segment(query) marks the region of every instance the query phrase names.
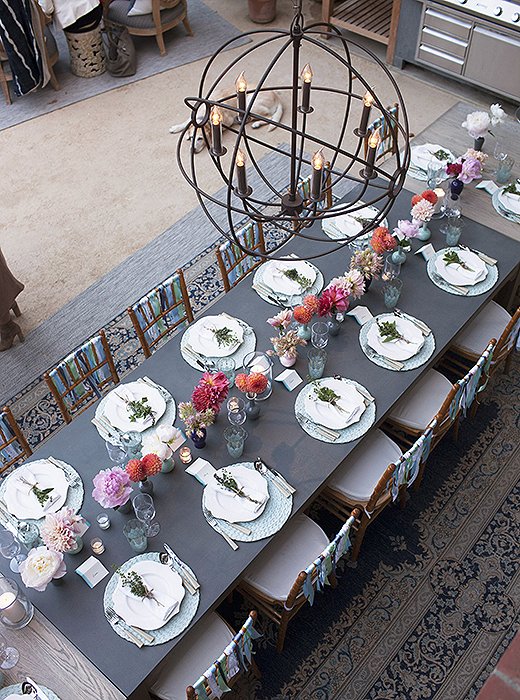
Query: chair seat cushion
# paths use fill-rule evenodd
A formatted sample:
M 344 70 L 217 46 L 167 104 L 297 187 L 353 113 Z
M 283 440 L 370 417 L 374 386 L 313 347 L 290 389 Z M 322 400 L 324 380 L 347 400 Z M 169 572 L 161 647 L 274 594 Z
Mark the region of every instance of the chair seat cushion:
M 347 457 L 328 483 L 331 488 L 341 493 L 351 502 L 364 504 L 369 500 L 380 478 L 391 463 L 396 463 L 402 455 L 402 451 L 394 441 L 380 430 L 375 430 L 367 436 L 353 454 Z
M 438 371 L 432 369 L 427 372 L 407 394 L 399 400 L 390 413 L 388 418 L 412 429 L 421 431 L 425 429 L 438 412 L 452 387 L 451 382 Z
M 329 543 L 327 536 L 316 523 L 305 515 L 298 515 L 289 522 L 278 536 L 266 549 L 247 571 L 244 578 L 247 583 L 273 599 L 282 601 L 286 599 L 299 573 L 307 568 Z
M 502 307 L 494 301 L 490 301 L 455 339 L 452 347 L 461 349 L 471 353 L 479 357 L 485 349 L 490 339 L 494 338 L 498 340 L 504 331 L 511 318 L 510 314 Z
M 108 19 L 112 22 L 131 28 L 140 29 L 154 29 L 155 26 L 152 14 L 129 16 L 127 15 L 129 7 L 128 0 L 112 0 L 108 8 Z M 181 16 L 186 9 L 182 3 L 172 8 L 160 10 L 161 24 L 164 26 L 173 22 Z
M 232 640 L 233 635 L 228 627 L 217 613 L 210 613 L 204 619 L 203 623 L 177 647 L 174 654 L 170 655 L 170 660 L 164 668 L 150 690 L 154 695 L 162 700 L 186 700 L 186 687 L 195 683 L 198 679 L 216 660 Z

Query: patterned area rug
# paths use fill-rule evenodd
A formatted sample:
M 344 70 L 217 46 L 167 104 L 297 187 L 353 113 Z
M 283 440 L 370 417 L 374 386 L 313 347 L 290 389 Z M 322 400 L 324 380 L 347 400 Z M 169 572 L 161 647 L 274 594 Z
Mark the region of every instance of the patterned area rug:
M 517 359 L 509 376 L 497 375 L 473 421 L 462 422 L 458 444 L 448 435 L 431 456 L 419 493 L 412 492 L 406 509 L 388 508 L 368 530 L 357 565 L 345 564 L 337 588 L 318 595 L 312 608 L 306 605 L 289 626 L 284 652 L 278 655 L 274 648 L 274 627 L 269 622 L 259 643 L 256 659 L 264 677 L 259 681 L 249 678 L 238 693 L 245 700 L 434 700 L 473 700 L 518 628 L 520 605 L 519 545 L 520 541 L 520 493 L 519 482 L 520 446 L 520 363 Z M 317 518 L 330 536 L 339 528 L 339 523 L 320 511 Z M 249 606 L 235 599 L 233 621 L 236 626 L 244 619 Z

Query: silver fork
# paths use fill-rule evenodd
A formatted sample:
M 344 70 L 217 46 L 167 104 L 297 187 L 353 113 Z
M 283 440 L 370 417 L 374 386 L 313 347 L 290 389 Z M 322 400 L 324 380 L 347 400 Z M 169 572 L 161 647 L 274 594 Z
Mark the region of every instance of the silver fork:
M 288 484 L 284 479 L 279 477 L 277 473 L 267 467 L 259 457 L 254 463 L 254 469 L 270 480 L 276 488 L 286 497 L 291 497 L 291 491 Z M 292 486 L 291 488 L 293 494 L 295 490 Z
M 81 483 L 81 478 L 79 474 L 75 473 L 72 475 L 56 460 L 51 456 L 46 459 L 46 461 L 63 471 L 66 479 L 69 485 L 69 486 L 73 487 Z
M 202 507 L 204 515 L 210 526 L 219 534 L 220 534 L 233 550 L 237 550 L 238 546 L 233 539 L 226 534 L 221 528 L 215 517 L 209 512 L 207 508 L 203 505 Z
M 369 357 L 376 358 L 382 361 L 385 365 L 391 369 L 395 370 L 399 370 L 403 368 L 403 363 L 396 361 L 390 359 L 378 353 L 372 348 L 367 344 L 365 350 Z
M 149 643 L 153 643 L 155 641 L 155 637 L 143 630 L 139 629 L 127 624 L 115 611 L 111 606 L 107 606 L 106 611 L 106 615 L 109 620 L 123 627 L 124 630 L 139 647 L 143 646 L 143 642 L 139 639 L 139 635 Z
M 440 283 L 442 283 L 446 285 L 453 290 L 457 291 L 464 295 L 468 295 L 468 289 L 464 287 L 457 286 L 448 282 L 440 275 L 433 270 L 432 275 L 433 279 Z
M 297 413 L 296 416 L 298 420 L 311 426 L 319 433 L 323 436 L 330 439 L 335 440 L 339 437 L 339 433 L 318 424 L 313 421 L 302 413 Z
M 426 336 L 430 335 L 431 329 L 425 324 L 421 321 L 412 317 L 407 314 L 403 313 L 401 310 L 395 307 L 393 313 L 397 316 L 410 321 L 413 324 Z

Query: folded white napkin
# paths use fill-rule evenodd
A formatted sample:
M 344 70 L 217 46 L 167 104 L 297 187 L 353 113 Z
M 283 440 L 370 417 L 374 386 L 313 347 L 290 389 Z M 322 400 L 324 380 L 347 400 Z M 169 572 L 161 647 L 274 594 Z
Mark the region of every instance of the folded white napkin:
M 210 485 L 213 489 L 222 493 L 232 498 L 240 499 L 241 504 L 245 509 L 252 513 L 258 512 L 263 506 L 267 500 L 268 496 L 264 493 L 256 491 L 249 486 L 244 486 L 233 476 L 237 484 L 238 488 L 243 490 L 245 494 L 256 501 L 258 501 L 258 503 L 253 502 L 244 496 L 238 496 L 215 480 L 214 475 Z
M 179 601 L 167 595 L 163 592 L 158 593 L 154 589 L 154 599 L 148 598 L 140 598 L 132 593 L 128 587 L 121 586 L 122 590 L 125 596 L 137 600 L 152 613 L 164 621 L 168 620 L 177 610 L 179 606 Z M 146 586 L 146 577 L 142 575 L 143 582 Z
M 35 487 L 38 483 L 36 478 L 30 469 L 26 465 L 17 475 L 16 472 L 14 478 L 15 486 L 16 490 L 23 494 L 28 496 L 31 492 L 34 485 Z

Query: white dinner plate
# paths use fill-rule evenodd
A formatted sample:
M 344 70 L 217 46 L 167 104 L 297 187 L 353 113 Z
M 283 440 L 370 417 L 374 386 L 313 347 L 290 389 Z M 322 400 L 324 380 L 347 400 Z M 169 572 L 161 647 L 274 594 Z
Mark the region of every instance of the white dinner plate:
M 305 397 L 303 407 L 305 412 L 313 422 L 335 430 L 341 430 L 358 421 L 366 408 L 363 396 L 357 390 L 354 386 L 339 379 L 327 378 L 313 383 L 309 386 L 309 390 Z M 319 386 L 331 388 L 339 396 L 338 405 L 344 410 L 341 410 L 327 402 L 320 401 L 315 394 L 314 387 L 318 388 Z
M 502 190 L 498 194 L 498 199 L 501 206 L 508 211 L 516 214 L 520 214 L 520 195 L 514 195 L 507 193 Z
M 430 163 L 433 162 L 440 166 L 456 160 L 455 156 L 446 148 L 437 144 L 425 144 L 418 146 L 412 146 L 410 159 L 412 165 L 426 172 Z M 441 160 L 432 155 L 439 150 L 445 151 L 449 154 L 449 158 Z
M 197 321 L 188 328 L 185 333 L 189 344 L 194 351 L 206 357 L 225 357 L 234 354 L 243 342 L 243 328 L 237 319 L 220 314 L 213 316 L 206 316 Z M 214 330 L 228 328 L 232 332 L 236 339 L 232 344 L 226 345 L 219 345 L 216 339 Z
M 367 342 L 378 354 L 391 359 L 399 361 L 404 361 L 416 355 L 420 350 L 424 343 L 424 337 L 420 329 L 413 323 L 407 319 L 402 318 L 392 314 L 378 316 L 379 323 L 388 321 L 396 323 L 396 327 L 400 334 L 404 336 L 409 342 L 401 340 L 385 342 L 382 341 L 378 327 L 377 322 L 372 323 L 367 333 Z
M 25 463 L 6 477 L 4 496 L 5 503 L 10 513 L 19 519 L 41 519 L 48 513 L 55 513 L 65 504 L 69 485 L 64 471 L 44 459 Z M 32 491 L 28 493 L 17 488 L 16 481 L 29 471 L 33 474 L 40 489 L 53 488 L 49 495 L 51 499 L 58 496 L 57 500 L 46 508 L 48 501 L 42 506 Z
M 443 260 L 445 251 L 441 251 L 435 261 L 435 267 L 440 276 L 450 284 L 465 286 L 472 286 L 486 278 L 488 271 L 485 264 L 475 253 L 461 249 L 457 249 L 456 252 L 460 259 L 464 261 L 471 270 L 466 270 L 457 264 L 451 264 L 447 265 Z
M 233 476 L 242 489 L 254 497 L 253 493 L 258 494 L 258 500 L 266 499 L 256 512 L 245 505 L 243 498 L 214 486 L 209 482 L 206 486 L 203 493 L 203 504 L 215 517 L 231 523 L 236 522 L 249 522 L 258 518 L 264 511 L 268 501 L 269 494 L 267 481 L 259 472 L 241 465 L 232 465 L 218 470 L 216 474 L 221 475 L 224 470 Z
M 124 590 L 119 580 L 112 596 L 112 605 L 115 611 L 127 624 L 135 626 L 145 630 L 154 630 L 163 627 L 180 609 L 180 605 L 186 593 L 180 575 L 168 566 L 156 561 L 147 559 L 136 562 L 129 569 L 139 574 L 142 578 L 145 585 L 156 593 L 159 599 L 164 596 L 168 599 L 179 602 L 174 612 L 167 619 L 163 619 L 160 612 L 154 613 L 162 609 L 152 600 L 143 601 L 127 595 Z
M 282 261 L 274 260 L 264 263 L 262 282 L 274 292 L 279 294 L 290 295 L 300 295 L 306 291 L 312 285 L 316 279 L 317 273 L 315 266 L 305 261 L 296 259 L 293 261 Z M 303 288 L 299 283 L 288 278 L 283 272 L 292 269 L 296 269 L 298 273 L 309 280 L 309 285 Z
M 124 432 L 132 431 L 143 432 L 158 422 L 166 410 L 166 402 L 164 398 L 157 389 L 144 383 L 135 381 L 125 384 L 119 384 L 108 394 L 103 413 L 114 427 Z M 147 405 L 151 408 L 154 413 L 153 420 L 150 416 L 145 419 L 137 419 L 134 423 L 130 419 L 130 415 L 127 404 L 122 397 L 131 400 L 141 400 L 144 396 L 148 399 Z

